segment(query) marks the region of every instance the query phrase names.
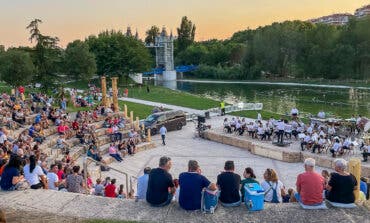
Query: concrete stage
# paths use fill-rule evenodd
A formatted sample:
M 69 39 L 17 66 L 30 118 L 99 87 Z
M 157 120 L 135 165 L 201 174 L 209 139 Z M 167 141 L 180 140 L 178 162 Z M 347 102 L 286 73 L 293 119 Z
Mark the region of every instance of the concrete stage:
M 225 133 L 221 127 L 219 128 L 213 128 L 205 132 L 205 137 L 209 140 L 245 149 L 252 153 L 252 154 L 277 160 L 290 163 L 294 163 L 303 162 L 306 158 L 310 157 L 315 159 L 317 165 L 322 167 L 329 168 L 333 168 L 333 162 L 335 158 L 332 158 L 330 152 L 326 153 L 324 152 L 320 154 L 314 154 L 309 151 L 301 151 L 300 146 L 300 142 L 293 139 L 291 144 L 284 147 L 275 145 L 270 141 L 262 141 L 255 139 L 249 138 L 248 133 L 241 136 L 237 135 L 233 133 Z M 365 177 L 370 177 L 370 161 L 362 163 L 361 175 Z M 346 161 L 353 157 L 362 159 L 359 151 L 355 151 L 355 154 L 346 155 L 337 157 L 338 158 L 344 158 Z

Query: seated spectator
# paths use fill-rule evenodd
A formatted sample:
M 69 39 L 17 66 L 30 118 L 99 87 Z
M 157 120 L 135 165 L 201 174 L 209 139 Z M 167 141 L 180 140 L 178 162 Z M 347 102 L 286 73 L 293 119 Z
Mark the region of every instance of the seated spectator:
M 20 172 L 21 162 L 21 160 L 19 156 L 15 155 L 11 155 L 8 164 L 5 164 L 3 168 L 4 168 L 0 179 L 0 188 L 5 191 L 8 191 L 17 190 L 22 182 L 24 181 L 24 179 Z
M 205 176 L 201 175 L 201 170 L 199 166 L 197 161 L 193 160 L 189 160 L 188 165 L 188 172 L 184 172 L 179 175 L 179 184 L 180 188 L 179 201 L 179 206 L 186 210 L 196 210 L 201 209 L 201 203 L 202 193 L 203 189 L 210 186 L 210 182 Z
M 147 189 L 148 185 L 149 175 L 151 171 L 151 169 L 150 167 L 146 167 L 144 170 L 144 174 L 137 179 L 137 199 L 145 199 L 146 197 Z
M 298 175 L 296 184 L 297 188 L 297 193 L 295 194 L 296 200 L 306 205 L 313 205 L 313 206 L 322 204 L 323 200 L 323 193 L 325 182 L 324 178 L 314 170 L 315 166 L 315 160 L 311 158 L 307 158 L 304 162 L 305 173 L 302 173 Z
M 245 192 L 244 185 L 250 183 L 255 183 L 259 184 L 259 183 L 256 179 L 256 177 L 252 168 L 251 167 L 247 167 L 244 172 L 243 175 L 244 179 L 241 182 L 241 187 L 242 201 L 244 201 Z
M 366 198 L 368 197 L 368 187 L 366 179 L 363 177 L 361 177 L 360 186 L 360 191 L 363 192 Z
M 339 138 L 337 138 L 336 137 L 335 142 L 330 150 L 331 154 L 332 152 L 332 157 L 336 157 L 336 153 L 340 153 L 340 152 L 342 149 L 342 145 L 339 140 Z
M 56 164 L 52 164 L 48 173 L 47 174 L 48 184 L 48 188 L 52 190 L 58 190 L 58 189 L 63 183 L 63 181 L 60 181 L 57 174 L 58 172 L 58 166 Z
M 108 184 L 105 188 L 105 197 L 116 198 L 117 196 L 115 182 L 116 184 L 116 179 L 112 179 L 110 184 Z
M 336 172 L 331 173 L 329 182 L 326 189 L 327 189 L 326 199 L 332 202 L 343 203 L 347 204 L 350 203 L 354 203 L 355 199 L 354 192 L 353 192 L 357 185 L 357 181 L 355 177 L 351 174 L 345 171 L 347 167 L 347 162 L 343 159 L 337 159 L 333 161 L 335 166 L 334 168 Z
M 123 160 L 121 156 L 120 156 L 114 143 L 111 143 L 109 149 L 109 155 L 116 159 L 118 162 L 122 162 Z
M 65 136 L 63 135 L 59 135 L 59 137 L 58 137 L 56 145 L 57 149 L 60 149 L 64 155 L 65 152 L 66 154 L 66 150 L 67 152 L 70 146 L 67 142 L 66 143 Z
M 104 185 L 102 183 L 100 178 L 99 177 L 96 181 L 96 184 L 94 188 L 94 195 L 99 196 L 103 196 L 104 194 Z
M 118 191 L 117 198 L 124 199 L 128 198 L 126 192 L 124 190 L 124 186 L 125 185 L 121 184 Z
M 72 129 L 76 131 L 79 129 L 79 124 L 76 118 L 72 123 Z
M 83 193 L 84 191 L 85 185 L 83 177 L 79 174 L 80 166 L 73 166 L 73 173 L 69 174 L 66 179 L 66 187 L 68 191 L 68 192 L 79 193 Z
M 324 179 L 324 191 L 326 187 L 326 186 L 329 181 L 330 176 L 328 171 L 326 170 L 322 170 L 321 175 Z
M 224 121 L 223 126 L 225 127 L 223 128 L 227 130 L 227 133 L 231 133 L 232 131 L 230 124 L 227 118 L 225 118 Z
M 264 174 L 264 180 L 261 184 L 261 185 L 265 192 L 265 196 L 264 200 L 267 202 L 276 203 L 281 203 L 282 201 L 282 197 L 285 196 L 285 192 L 283 183 L 279 180 L 278 181 L 278 177 L 276 173 L 273 169 L 267 168 Z
M 25 178 L 28 182 L 30 185 L 31 189 L 38 189 L 42 188 L 46 189 L 48 188 L 47 179 L 42 169 L 37 163 L 36 157 L 35 155 L 31 155 L 28 162 L 24 167 L 23 169 Z M 41 178 L 41 182 L 40 180 Z
M 233 161 L 226 161 L 225 164 L 224 168 L 224 172 L 223 172 L 217 176 L 217 184 L 219 188 L 221 191 L 219 199 L 222 205 L 226 207 L 232 207 L 239 206 L 241 203 L 240 188 L 241 179 L 240 175 L 234 173 L 235 166 Z
M 97 146 L 95 144 L 91 144 L 93 145 L 90 145 L 88 150 L 87 152 L 87 156 L 90 157 L 96 161 L 100 162 L 101 160 L 102 162 L 102 158 L 99 154 L 98 149 L 97 151 Z
M 149 175 L 148 185 L 146 197 L 146 201 L 153 206 L 158 207 L 162 207 L 168 205 L 172 200 L 173 196 L 175 192 L 175 188 L 173 183 L 172 176 L 168 173 L 171 168 L 172 164 L 171 159 L 165 156 L 160 158 L 159 163 L 159 168 L 152 169 Z
M 369 155 L 370 157 L 370 145 L 366 145 L 366 147 L 364 144 L 363 149 L 363 154 L 362 152 L 363 158 L 363 162 L 367 162 L 368 158 Z

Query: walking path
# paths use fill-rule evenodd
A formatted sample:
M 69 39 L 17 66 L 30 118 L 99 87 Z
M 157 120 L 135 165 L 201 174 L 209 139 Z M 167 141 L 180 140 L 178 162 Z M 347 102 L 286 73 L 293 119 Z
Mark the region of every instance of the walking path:
M 165 104 L 166 103 L 155 102 L 144 100 L 132 98 L 122 97 L 118 100 L 132 102 L 134 103 L 143 104 L 155 107 L 161 107 L 173 110 L 181 110 L 190 114 L 193 114 L 204 115 L 205 110 L 199 110 L 185 107 L 173 105 Z

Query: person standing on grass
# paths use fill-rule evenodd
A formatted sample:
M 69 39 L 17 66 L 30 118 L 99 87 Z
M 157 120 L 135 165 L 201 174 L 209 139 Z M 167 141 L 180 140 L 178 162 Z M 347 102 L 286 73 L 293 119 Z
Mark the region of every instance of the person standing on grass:
M 166 145 L 165 140 L 165 138 L 167 131 L 166 127 L 163 125 L 162 126 L 160 129 L 160 132 L 162 140 L 162 144 L 165 145 Z

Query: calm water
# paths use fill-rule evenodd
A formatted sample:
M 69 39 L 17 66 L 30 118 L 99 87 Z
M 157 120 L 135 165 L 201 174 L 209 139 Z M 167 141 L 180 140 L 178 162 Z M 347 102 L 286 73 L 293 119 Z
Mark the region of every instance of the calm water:
M 277 85 L 245 83 L 204 83 L 181 81 L 176 82 L 161 84 L 171 88 L 219 100 L 224 98 L 226 102 L 233 103 L 242 101 L 245 102 L 262 102 L 264 106 L 264 110 L 282 114 L 289 112 L 291 108 L 295 106 L 301 111 L 313 114 L 317 114 L 321 110 L 346 118 L 353 114 L 361 114 L 370 118 L 370 87 L 354 88 L 349 88 L 342 86 L 335 87 L 331 86 L 324 87 L 310 86 L 298 86 L 293 84 L 285 85 Z

